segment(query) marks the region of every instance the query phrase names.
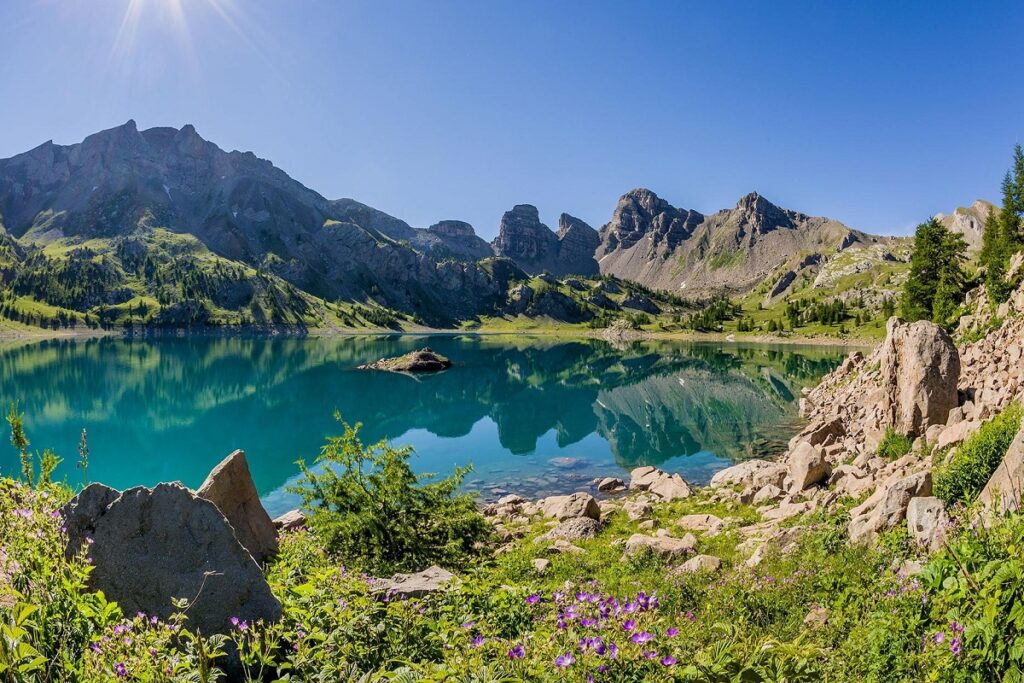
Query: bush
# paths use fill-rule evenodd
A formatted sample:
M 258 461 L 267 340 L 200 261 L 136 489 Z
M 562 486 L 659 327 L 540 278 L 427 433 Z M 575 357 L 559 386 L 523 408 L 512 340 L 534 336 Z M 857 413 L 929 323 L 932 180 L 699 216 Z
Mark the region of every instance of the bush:
M 899 433 L 891 428 L 887 428 L 883 438 L 877 449 L 877 454 L 881 457 L 889 459 L 897 459 L 905 455 L 911 451 L 912 447 L 912 441 L 910 437 Z
M 303 478 L 290 490 L 302 496 L 304 508 L 312 512 L 311 525 L 331 552 L 370 571 L 416 571 L 436 563 L 451 568 L 465 567 L 478 553 L 478 542 L 487 540 L 490 528 L 469 495 L 457 493 L 458 487 L 470 468 L 456 468 L 451 476 L 438 480 L 414 475 L 408 463 L 413 452 L 410 447 L 394 448 L 385 439 L 367 447 L 357 438 L 360 425 L 350 426 L 336 414 L 343 427 L 343 435 L 328 438 L 312 469 L 299 462 Z
M 935 475 L 935 494 L 949 505 L 959 501 L 969 503 L 979 494 L 1004 457 L 1009 446 L 1019 429 L 1021 422 L 1021 407 L 1014 402 L 1000 414 L 985 424 L 959 447 L 948 464 L 937 469 Z

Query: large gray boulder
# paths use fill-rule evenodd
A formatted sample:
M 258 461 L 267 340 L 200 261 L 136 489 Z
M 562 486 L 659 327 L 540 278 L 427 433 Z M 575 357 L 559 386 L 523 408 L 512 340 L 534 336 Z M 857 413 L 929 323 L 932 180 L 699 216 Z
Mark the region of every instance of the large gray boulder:
M 275 525 L 262 505 L 248 466 L 245 454 L 242 450 L 236 450 L 215 467 L 198 490 L 196 495 L 214 503 L 232 526 L 239 541 L 250 553 L 256 562 L 261 563 L 267 558 L 277 553 L 278 543 Z
M 89 579 L 90 585 L 118 603 L 125 614 L 146 613 L 167 620 L 176 610 L 171 599 L 182 598 L 189 600 L 189 627 L 204 634 L 225 633 L 231 628 L 231 617 L 252 621 L 278 621 L 282 606 L 272 594 L 261 569 L 237 539 L 231 525 L 213 503 L 199 497 L 178 483 L 163 483 L 150 490 L 141 486 L 127 490 L 105 506 L 101 504 L 111 496 L 106 487 L 90 486 L 60 511 L 68 530 L 69 552 L 76 552 L 85 544 L 94 567 Z
M 776 464 L 767 460 L 751 459 L 726 468 L 714 474 L 710 482 L 711 487 L 736 486 L 744 487 L 752 484 L 754 476 L 760 471 L 773 468 Z
M 949 412 L 959 404 L 957 388 L 961 367 L 959 354 L 948 333 L 940 327 L 928 321 L 919 321 L 908 324 L 894 317 L 888 321 L 886 338 L 880 354 L 880 367 L 882 386 L 884 392 L 882 408 L 888 425 L 900 433 L 915 436 L 923 435 L 929 425 L 946 423 Z

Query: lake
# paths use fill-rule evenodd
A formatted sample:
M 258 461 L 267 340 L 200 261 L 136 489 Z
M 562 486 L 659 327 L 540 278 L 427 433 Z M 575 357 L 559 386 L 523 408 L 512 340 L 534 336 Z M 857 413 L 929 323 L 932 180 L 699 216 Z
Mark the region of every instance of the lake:
M 839 364 L 846 353 L 839 348 L 667 342 L 616 342 L 506 336 L 394 336 L 251 338 L 68 339 L 0 344 L 0 402 L 20 401 L 32 448 L 52 448 L 64 459 L 57 476 L 78 485 L 84 477 L 76 467 L 78 440 L 85 427 L 91 451 L 89 478 L 119 488 L 176 480 L 196 488 L 215 464 L 237 447 L 245 450 L 258 488 L 272 516 L 295 506 L 296 498 L 284 490 L 297 476 L 297 459 L 314 460 L 326 435 L 341 433 L 332 415 L 336 408 L 347 422 L 362 422 L 365 444 L 384 438 L 414 446 L 416 471 L 448 473 L 455 465 L 474 465 L 465 486 L 489 500 L 509 491 L 534 496 L 579 490 L 597 476 L 620 475 L 639 465 L 656 465 L 700 485 L 732 461 L 778 454 L 799 427 L 797 404 L 801 391 Z M 427 346 L 451 358 L 455 366 L 445 373 L 415 377 L 355 369 L 361 363 Z M 0 466 L 5 474 L 18 472 L 18 457 L 4 436 Z

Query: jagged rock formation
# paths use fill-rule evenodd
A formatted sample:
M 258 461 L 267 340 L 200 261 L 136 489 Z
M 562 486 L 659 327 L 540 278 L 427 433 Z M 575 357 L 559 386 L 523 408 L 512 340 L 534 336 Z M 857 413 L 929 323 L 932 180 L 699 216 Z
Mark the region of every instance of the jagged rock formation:
M 982 240 L 985 221 L 994 207 L 990 202 L 979 199 L 973 202 L 970 207 L 959 207 L 950 214 L 938 213 L 935 217 L 950 230 L 962 234 L 968 246 L 968 253 L 975 253 L 981 250 Z
M 774 273 L 783 272 L 789 262 L 796 269 L 810 257 L 821 258 L 852 247 L 875 243 L 880 239 L 851 229 L 835 220 L 809 216 L 775 206 L 755 192 L 740 199 L 735 208 L 720 211 L 710 216 L 674 207 L 649 190 L 636 189 L 621 197 L 611 221 L 601 229 L 601 243 L 596 254 L 601 272 L 636 281 L 651 287 L 701 294 L 751 290 Z
M 557 275 L 597 275 L 598 269 L 594 254 L 599 242 L 597 232 L 583 221 L 565 213 L 561 215 L 557 234 L 541 222 L 536 207 L 524 204 L 517 205 L 502 216 L 498 235 L 492 243 L 494 253 L 511 259 L 528 273 L 537 274 L 545 271 Z
M 329 201 L 250 152 L 226 152 L 199 136 L 192 126 L 138 130 L 133 120 L 120 127 L 94 134 L 77 144 L 64 146 L 48 142 L 26 153 L 0 161 L 0 211 L 7 231 L 25 243 L 41 245 L 61 240 L 71 244 L 91 238 L 117 239 L 135 235 L 143 240 L 154 227 L 190 234 L 220 257 L 275 274 L 303 290 L 324 298 L 376 302 L 391 308 L 415 312 L 428 322 L 441 323 L 489 309 L 506 297 L 500 274 L 478 264 L 439 259 L 429 252 L 444 248 L 445 256 L 483 254 L 478 243 L 427 230 L 417 231 L 398 219 L 352 200 Z
M 236 450 L 214 468 L 195 494 L 213 503 L 231 525 L 238 540 L 252 556 L 256 562 L 261 563 L 278 552 L 278 541 L 275 526 L 261 503 L 258 492 L 252 479 L 244 451 Z

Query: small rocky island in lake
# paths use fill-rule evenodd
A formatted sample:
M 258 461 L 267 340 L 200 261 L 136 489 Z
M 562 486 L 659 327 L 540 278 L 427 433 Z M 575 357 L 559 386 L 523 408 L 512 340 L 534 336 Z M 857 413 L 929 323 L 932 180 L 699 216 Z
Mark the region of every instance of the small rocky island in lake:
M 433 351 L 428 347 L 397 357 L 383 359 L 359 366 L 359 369 L 381 370 L 395 372 L 414 372 L 418 373 L 443 371 L 451 367 L 452 363 L 448 358 Z

